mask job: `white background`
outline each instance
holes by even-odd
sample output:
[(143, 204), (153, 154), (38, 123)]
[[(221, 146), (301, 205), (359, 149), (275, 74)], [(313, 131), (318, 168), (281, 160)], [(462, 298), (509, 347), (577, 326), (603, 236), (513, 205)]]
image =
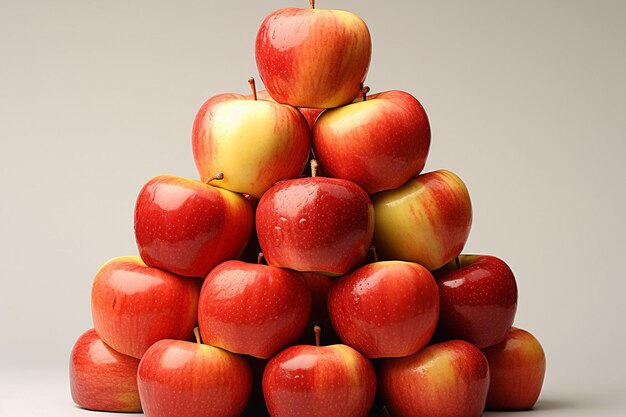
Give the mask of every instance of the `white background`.
[[(508, 262), (516, 274), (520, 295), (516, 325), (535, 333), (547, 351), (548, 371), (542, 396), (532, 416), (626, 416), (626, 367), (624, 241), (626, 126), (626, 3), (622, 1), (473, 1), (367, 2), (352, 0), (318, 1), (318, 8), (344, 8), (361, 15), (370, 27), (375, 47), (367, 83), (374, 92), (398, 88), (414, 94), (426, 106), (434, 136), (426, 170), (447, 168), (465, 180), (473, 199), (475, 218), (466, 252), (495, 254)], [(0, 0), (0, 199), (0, 416), (91, 415), (71, 404), (67, 379), (68, 357), (75, 339), (91, 326), (90, 287), (94, 272), (110, 257), (137, 253), (133, 233), (133, 208), (138, 191), (149, 178), (164, 173), (196, 177), (191, 151), (190, 129), (196, 112), (205, 99), (220, 92), (248, 92), (247, 77), (255, 75), (254, 40), (260, 22), (272, 10), (287, 6), (308, 7), (305, 0), (277, 1), (198, 2), (61, 0), (55, 1)]]

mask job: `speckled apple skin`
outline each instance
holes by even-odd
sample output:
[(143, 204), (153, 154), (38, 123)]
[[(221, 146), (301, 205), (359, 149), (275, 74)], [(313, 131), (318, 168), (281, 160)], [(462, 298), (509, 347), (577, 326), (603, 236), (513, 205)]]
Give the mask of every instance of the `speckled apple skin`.
[(241, 195), (194, 180), (168, 175), (162, 175), (149, 180), (140, 191), (135, 208), (134, 227), (136, 240), (141, 258), (147, 265), (165, 270), (180, 275), (204, 278), (213, 267), (226, 260), (239, 258), (247, 244), (253, 228), (254, 220), (254, 212), (251, 204)]
[(239, 417), (245, 407), (250, 396), (252, 384), (252, 371), (244, 358), (218, 348), (203, 344), (176, 340), (161, 340), (150, 347), (142, 359), (137, 372), (138, 385), (143, 409), (146, 417)]
[(381, 260), (403, 260), (417, 262), (431, 270), (438, 269), (460, 254), (468, 238), (472, 222), (472, 207), (469, 193), (463, 181), (454, 173), (444, 170), (439, 170), (418, 175), (400, 188), (381, 192), (372, 196), (376, 217), (376, 228), (374, 234), (374, 242)]
[(95, 330), (105, 343), (119, 352), (139, 359), (149, 347), (158, 340), (167, 338), (180, 339), (191, 339), (197, 322), (197, 311), (200, 283), (196, 278), (183, 277), (155, 268), (147, 267), (137, 255), (114, 258), (105, 263), (96, 274), (93, 282), (91, 303), (92, 315)]
[(266, 259), (270, 265), (306, 272), (316, 272), (332, 275), (343, 275), (362, 262), (370, 247), (374, 228), (374, 210), (368, 195), (365, 191), (353, 182), (340, 179), (321, 177), (309, 177), (280, 182), (273, 187), (260, 199), (256, 214), (256, 226), (259, 242)]
[(331, 320), (336, 331), (343, 343), (352, 346), (369, 358), (400, 357), (413, 354), (426, 345), (432, 336), (436, 326), (439, 310), (439, 296), (437, 286), (431, 273), (421, 265), (412, 262), (384, 261), (365, 265), (336, 280), (329, 293), (328, 304)]
[(70, 365), (69, 372), (71, 396), (74, 402), (82, 408), (99, 411), (120, 412), (142, 412), (137, 385), (137, 370), (139, 363), (138, 359), (119, 353), (104, 343), (97, 334), (94, 329), (90, 329), (78, 338), (70, 355)]
[(508, 333), (504, 341), (496, 345), (491, 346), (482, 350), (489, 363), (491, 372), (491, 381), (486, 406), (490, 410), (528, 410), (533, 408), (540, 395), (546, 371), (546, 358), (545, 353), (540, 343), (530, 332), (513, 327)]
[(517, 308), (518, 293), (516, 281), (512, 271), (506, 263), (495, 256), (483, 255), (460, 255), (459, 260), (460, 268), (458, 268), (455, 261), (451, 261), (442, 268), (433, 272), (439, 288), (441, 306), (439, 320), (435, 335), (436, 340), (462, 339), (470, 342), (481, 349), (504, 340), (513, 323)]
[(269, 358), (297, 340), (303, 332), (311, 311), (311, 294), (299, 273), (266, 265), (245, 263), (240, 261), (227, 261), (217, 266), (206, 278), (201, 291), (198, 312), (199, 328), (204, 342), (240, 354), (245, 354), (259, 358)]
[(307, 161), (310, 150), (310, 130), (307, 120), (296, 108), (267, 100), (255, 100), (251, 97), (237, 94), (219, 94), (206, 101), (199, 110), (194, 121), (192, 133), (192, 147), (195, 163), (202, 181), (212, 178), (218, 171), (224, 174), (224, 180), (214, 182), (215, 186), (239, 193), (249, 194), (258, 198), (275, 183), (283, 179), (299, 177)]
[(300, 345), (288, 348), (271, 359), (265, 369), (263, 377), (263, 390), (268, 409), (272, 417), (366, 417), (374, 400), (376, 389), (376, 376), (373, 366), (368, 359), (349, 346), (339, 345), (322, 346)]
[(392, 417), (480, 417), (483, 413), (490, 380), (489, 366), (485, 357), (478, 348), (466, 341), (455, 340), (430, 345), (411, 356), (403, 358), (384, 359), (378, 368), (378, 378), (381, 395)]
[(268, 92), (276, 101), (298, 107), (321, 108), (332, 108), (349, 103), (358, 95), (369, 68), (372, 47), (370, 33), (364, 21), (352, 13), (344, 11), (315, 9), (285, 8), (276, 11), (267, 16), (260, 26), (256, 40), (255, 49), (257, 66), (261, 78)]
[(424, 167), (430, 146), (431, 134), (429, 122), (425, 111), (420, 102), (410, 94), (403, 91), (394, 90), (376, 94), (368, 95), (366, 101), (356, 101), (351, 104), (326, 111), (319, 117), (312, 130), (312, 141), (315, 157), (325, 173), (332, 177), (348, 179), (358, 184), (369, 194), (400, 187), (413, 177), (419, 174)]

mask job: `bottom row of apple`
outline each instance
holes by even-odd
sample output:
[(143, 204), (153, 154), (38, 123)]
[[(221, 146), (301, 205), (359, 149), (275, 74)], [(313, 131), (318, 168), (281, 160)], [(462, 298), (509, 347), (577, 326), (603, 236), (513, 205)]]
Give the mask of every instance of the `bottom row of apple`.
[(354, 349), (344, 344), (320, 346), (320, 328), (315, 326), (316, 345), (292, 345), (267, 361), (243, 356), (203, 343), (198, 328), (194, 329), (196, 342), (168, 339), (158, 341), (147, 350), (140, 360), (120, 353), (105, 344), (93, 329), (83, 334), (75, 344), (70, 361), (71, 394), (77, 404), (86, 409), (132, 412), (144, 411), (147, 416), (158, 417), (195, 416), (228, 417), (269, 415), (278, 417), (297, 416), (353, 416), (384, 415), (383, 404), (392, 417), (415, 416), (443, 417), (480, 416), (485, 408), (521, 410), (533, 408), (541, 390), (545, 371), (545, 355), (539, 342), (527, 331), (512, 327), (502, 342), (483, 349), (463, 340), (451, 340), (432, 344), (407, 357), (370, 360)]

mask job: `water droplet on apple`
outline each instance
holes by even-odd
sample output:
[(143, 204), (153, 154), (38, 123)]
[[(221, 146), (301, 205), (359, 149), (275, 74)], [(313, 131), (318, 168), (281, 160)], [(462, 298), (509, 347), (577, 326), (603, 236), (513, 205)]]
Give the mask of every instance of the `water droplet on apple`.
[(298, 223), (300, 229), (306, 229), (308, 227), (308, 223), (306, 219), (307, 218), (301, 218)]
[(281, 227), (279, 226), (275, 226), (273, 230), (274, 240), (275, 244), (279, 244), (282, 243), (283, 237), (283, 231)]

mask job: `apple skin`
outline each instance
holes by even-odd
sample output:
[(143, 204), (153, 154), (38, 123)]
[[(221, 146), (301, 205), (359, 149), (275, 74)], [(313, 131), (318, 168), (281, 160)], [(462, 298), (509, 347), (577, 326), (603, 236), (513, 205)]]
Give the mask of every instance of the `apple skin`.
[(215, 182), (215, 186), (236, 192), (248, 194), (258, 198), (276, 182), (288, 178), (296, 178), (300, 176), (307, 161), (310, 150), (310, 131), (306, 119), (296, 108), (270, 101), (237, 94), (219, 94), (206, 101), (196, 115), (192, 133), (192, 146), (195, 163), (203, 183), (220, 171), (225, 175), (223, 180)]
[(438, 269), (460, 254), (469, 235), (472, 221), (472, 206), (468, 190), (462, 180), (451, 171), (439, 170), (417, 176), (398, 189), (385, 191), (372, 196), (376, 218), (376, 226), (373, 238), (380, 260), (403, 260), (417, 262), (431, 270)]
[(300, 274), (294, 271), (258, 264), (253, 264), (234, 260), (224, 262), (212, 270), (205, 280), (200, 294), (198, 317), (200, 332), (205, 343), (225, 349), (234, 353), (245, 354), (263, 359), (271, 357), (285, 347), (296, 342), (303, 332), (311, 311), (311, 295)]
[(352, 346), (369, 358), (398, 357), (412, 355), (428, 343), (436, 327), (439, 310), (439, 297), (437, 285), (431, 273), (421, 265), (412, 262), (392, 261), (384, 261), (365, 265), (336, 280), (328, 295), (328, 307), (333, 326), (343, 343)]
[(286, 349), (270, 360), (266, 367), (263, 377), (263, 390), (268, 409), (272, 417), (366, 417), (372, 406), (376, 391), (376, 376), (374, 368), (370, 361), (354, 349), (345, 345), (338, 344), (327, 346), (297, 345)]
[(194, 278), (182, 277), (159, 269), (146, 266), (138, 256), (125, 256), (111, 259), (100, 268), (93, 281), (91, 302), (92, 316), (95, 330), (105, 343), (121, 353), (140, 359), (144, 353), (152, 344), (161, 339), (190, 339), (197, 322), (197, 310), (200, 287), (200, 281)]
[(350, 12), (335, 10), (284, 8), (276, 11), (267, 16), (260, 26), (256, 39), (255, 48), (257, 67), (265, 88), (276, 101), (297, 107), (320, 108), (333, 108), (349, 103), (358, 95), (369, 68), (371, 56), (371, 36), (366, 24), (362, 19)]
[(241, 195), (194, 180), (170, 175), (162, 175), (149, 180), (140, 191), (135, 208), (134, 226), (136, 240), (141, 258), (147, 265), (165, 270), (180, 275), (204, 278), (213, 267), (226, 260), (237, 258), (241, 255), (248, 242), (254, 223), (254, 212), (251, 204)]
[(462, 339), (468, 341), (481, 349), (503, 341), (512, 325), (516, 314), (518, 295), (516, 280), (509, 266), (499, 258), (487, 255), (460, 255), (459, 260), (460, 268), (458, 268), (455, 261), (451, 261), (442, 268), (433, 272), (439, 288), (441, 305), (438, 325), (434, 335), (436, 340)]
[(90, 410), (116, 412), (142, 412), (137, 385), (137, 370), (139, 363), (138, 359), (119, 353), (105, 344), (96, 333), (94, 329), (90, 329), (79, 337), (74, 346), (70, 356), (70, 368), (69, 372), (71, 396), (74, 402), (81, 407)]
[(374, 228), (374, 210), (367, 193), (351, 181), (322, 177), (308, 177), (280, 182), (266, 192), (259, 202), (256, 214), (256, 226), (259, 242), (268, 264), (278, 267), (287, 268), (305, 272), (316, 272), (328, 275), (343, 275), (362, 262), (370, 247)]
[(239, 417), (243, 410), (250, 396), (252, 384), (252, 372), (245, 358), (215, 347), (203, 344), (178, 340), (165, 339), (157, 342), (149, 348), (141, 360), (138, 370), (137, 377), (142, 406), (146, 417)]
[(430, 345), (411, 356), (402, 358), (384, 359), (378, 368), (378, 377), (380, 393), (392, 417), (478, 417), (483, 414), (490, 378), (489, 368), (486, 358), (478, 348), (466, 341), (456, 340)]
[[(299, 107), (298, 109), (305, 118), (310, 128), (312, 128), (316, 121), (318, 117), (325, 109), (321, 108), (313, 108)], [(276, 101), (268, 94), (267, 90), (259, 90), (257, 93), (257, 98), (260, 99), (272, 101)], [(245, 97), (247, 97), (252, 99), (254, 95), (250, 95)]]
[(532, 334), (527, 331), (512, 327), (503, 342), (489, 347), (482, 350), (489, 363), (491, 374), (491, 381), (486, 406), (490, 410), (529, 410), (533, 408), (541, 392), (546, 369), (546, 360), (545, 353), (540, 343)]
[(410, 94), (402, 91), (393, 90), (367, 96), (365, 101), (359, 100), (345, 106), (325, 111), (317, 120), (312, 130), (312, 141), (315, 157), (325, 173), (332, 177), (348, 179), (358, 184), (369, 194), (400, 187), (413, 177), (419, 174), (424, 167), (430, 146), (431, 132), (427, 115), (419, 101)]

